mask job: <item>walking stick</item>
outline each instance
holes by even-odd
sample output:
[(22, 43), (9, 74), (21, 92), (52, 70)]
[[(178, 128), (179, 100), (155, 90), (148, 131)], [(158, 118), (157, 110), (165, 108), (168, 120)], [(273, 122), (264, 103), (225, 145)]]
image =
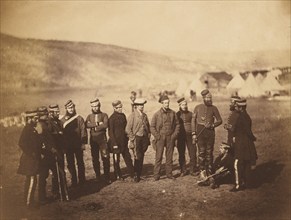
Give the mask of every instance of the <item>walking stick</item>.
[(58, 160), (57, 156), (55, 157), (56, 163), (57, 175), (58, 181), (58, 185), (60, 197), (61, 203), (63, 200), (62, 190), (61, 187), (60, 176), (59, 167)]
[(64, 172), (62, 176), (63, 180), (63, 184), (64, 190), (66, 201), (69, 201), (69, 197), (66, 183), (65, 178)]
[(205, 179), (199, 181), (198, 180), (196, 184), (198, 184), (206, 181), (210, 179), (210, 178), (220, 174), (228, 170), (226, 167), (225, 169), (224, 169), (217, 173), (215, 173), (206, 177)]

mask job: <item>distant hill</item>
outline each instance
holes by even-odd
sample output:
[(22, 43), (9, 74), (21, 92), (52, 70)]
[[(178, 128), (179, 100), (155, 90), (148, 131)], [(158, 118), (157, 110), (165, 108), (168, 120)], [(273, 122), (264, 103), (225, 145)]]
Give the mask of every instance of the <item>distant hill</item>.
[(180, 78), (186, 79), (190, 82), (194, 78), (196, 73), (215, 72), (223, 71), (230, 72), (236, 69), (241, 71), (267, 67), (285, 65), (290, 66), (290, 51), (282, 51), (232, 54), (203, 54), (179, 58), (179, 54), (172, 56), (158, 54), (111, 45), (95, 43), (62, 41), (50, 40), (28, 39), (23, 39), (4, 34), (0, 34), (1, 64), (1, 88), (6, 91), (17, 90), (40, 90), (70, 88), (101, 88), (111, 86), (118, 86), (129, 89), (137, 89), (139, 88), (153, 90), (176, 89)]
[(70, 88), (93, 88), (107, 86), (122, 86), (135, 88), (163, 86), (175, 86), (177, 82), (177, 78), (184, 77), (191, 79), (196, 72), (203, 72), (210, 68), (208, 65), (184, 59), (174, 58), (162, 55), (111, 45), (92, 43), (62, 41), (50, 40), (23, 39), (10, 36), (5, 34), (1, 34), (1, 71), (2, 89), (9, 90), (19, 90), (23, 89), (32, 90), (47, 89)]

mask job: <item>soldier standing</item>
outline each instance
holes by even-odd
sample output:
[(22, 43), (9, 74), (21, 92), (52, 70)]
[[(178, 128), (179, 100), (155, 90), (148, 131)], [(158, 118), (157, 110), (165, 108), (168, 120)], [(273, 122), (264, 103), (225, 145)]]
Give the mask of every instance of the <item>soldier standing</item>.
[(239, 112), (237, 104), (237, 101), (241, 100), (239, 96), (232, 96), (230, 100), (230, 114), (227, 120), (227, 122), (224, 126), (224, 129), (226, 129), (228, 133), (227, 142), (231, 147), (232, 149), (233, 147), (233, 141), (235, 126), (237, 122), (237, 120), (239, 116)]
[(126, 133), (125, 130), (127, 123), (126, 117), (124, 113), (122, 113), (122, 106), (123, 108), (121, 101), (117, 100), (112, 103), (112, 105), (114, 110), (113, 114), (109, 117), (109, 139), (108, 143), (113, 154), (114, 170), (115, 175), (117, 179), (122, 180), (123, 180), (123, 177), (120, 168), (120, 154), (122, 154), (124, 160), (131, 178), (133, 179), (134, 177), (134, 169), (130, 153), (129, 154), (128, 143), (128, 138)]
[(164, 147), (166, 147), (166, 174), (167, 178), (171, 179), (175, 179), (172, 174), (173, 154), (174, 149), (174, 145), (178, 135), (179, 129), (179, 122), (175, 112), (169, 108), (170, 101), (168, 96), (162, 95), (159, 100), (162, 105), (161, 109), (154, 114), (151, 123), (150, 128), (151, 132), (155, 138), (156, 142), (156, 151), (154, 171), (154, 178), (157, 182), (160, 178), (160, 174), (163, 155)]
[(234, 149), (235, 163), (234, 163), (236, 182), (235, 187), (230, 191), (236, 192), (244, 189), (250, 187), (250, 182), (251, 166), (255, 165), (257, 158), (257, 154), (254, 142), (256, 138), (253, 133), (251, 128), (252, 124), (252, 120), (246, 111), (247, 104), (245, 99), (244, 99), (237, 101), (237, 102), (240, 113), (234, 133), (235, 145)]
[(110, 174), (110, 157), (108, 148), (107, 143), (106, 131), (108, 127), (108, 115), (102, 112), (100, 108), (101, 108), (101, 104), (98, 98), (96, 98), (90, 101), (92, 113), (87, 116), (86, 123), (86, 128), (90, 129), (90, 134), (89, 143), (91, 147), (91, 151), (93, 166), (96, 176), (96, 180), (99, 181), (100, 179), (100, 167), (99, 154), (101, 154), (101, 158), (103, 162), (104, 175), (105, 181), (109, 183), (110, 181), (109, 172)]
[(186, 144), (187, 146), (188, 152), (190, 159), (190, 174), (194, 176), (196, 171), (197, 173), (197, 169), (196, 165), (197, 161), (196, 156), (196, 146), (192, 141), (192, 128), (191, 124), (192, 120), (192, 112), (188, 111), (187, 100), (186, 102), (185, 98), (181, 98), (177, 100), (177, 101), (179, 105), (179, 111), (177, 112), (177, 116), (179, 120), (180, 128), (177, 141), (177, 147), (179, 155), (179, 161), (181, 172), (181, 176), (185, 176), (187, 172), (186, 167), (186, 161), (185, 156)]
[(211, 174), (212, 167), (213, 161), (213, 150), (215, 139), (215, 128), (223, 123), (219, 112), (216, 106), (212, 105), (212, 96), (208, 89), (204, 89), (201, 93), (204, 103), (200, 104), (195, 107), (193, 117), (192, 119), (193, 141), (197, 140), (198, 146), (198, 159), (199, 163), (200, 175), (201, 179), (203, 179), (207, 176)]
[(65, 116), (61, 120), (63, 125), (63, 129), (65, 142), (66, 160), (67, 158), (68, 169), (71, 175), (71, 183), (73, 187), (77, 186), (77, 174), (75, 164), (75, 157), (77, 161), (78, 171), (78, 180), (81, 185), (85, 183), (85, 168), (83, 156), (83, 151), (85, 150), (85, 146), (87, 142), (87, 133), (84, 120), (81, 116), (76, 113), (75, 105), (72, 100), (68, 100), (65, 105), (66, 112)]
[(24, 194), (25, 204), (30, 208), (34, 203), (34, 196), (37, 183), (37, 175), (39, 171), (39, 166), (41, 154), (41, 150), (42, 144), (41, 139), (36, 130), (37, 116), (37, 110), (33, 111), (25, 111), (25, 119), (26, 123), (22, 131), (18, 144), (22, 151), (22, 154), (20, 160), (19, 167), (17, 171), (18, 174), (25, 175), (26, 177), (24, 185)]
[(51, 134), (49, 131), (48, 124), (48, 112), (47, 107), (43, 106), (38, 108), (38, 113), (39, 119), (36, 127), (39, 134), (42, 140), (41, 160), (40, 164), (39, 183), (38, 190), (39, 188), (39, 200), (40, 204), (44, 204), (48, 202), (48, 199), (46, 195), (46, 186), (47, 182), (46, 181), (49, 175), (49, 170), (51, 170), (53, 175), (52, 181), (52, 192), (54, 197), (57, 197), (58, 189), (58, 183), (57, 178), (53, 178), (57, 176), (57, 171), (55, 162), (56, 148), (55, 143)]
[(67, 189), (66, 176), (64, 168), (64, 146), (63, 127), (61, 121), (59, 120), (59, 116), (60, 112), (59, 107), (57, 104), (53, 104), (49, 106), (49, 108), (48, 129), (53, 138), (55, 145), (56, 152), (55, 157), (55, 166), (57, 166), (57, 173), (52, 178), (52, 184), (53, 190), (51, 190), (55, 193), (59, 190), (60, 199), (62, 200), (64, 197), (67, 201), (69, 199)]
[(134, 102), (134, 106), (136, 106), (135, 110), (128, 118), (128, 122), (126, 128), (126, 132), (128, 135), (130, 143), (129, 145), (133, 147), (134, 154), (135, 158), (134, 163), (134, 170), (136, 175), (135, 182), (139, 182), (141, 178), (142, 169), (143, 167), (144, 155), (150, 144), (150, 134), (151, 136), (149, 121), (147, 116), (144, 112), (144, 105), (147, 101), (141, 98), (137, 98)]

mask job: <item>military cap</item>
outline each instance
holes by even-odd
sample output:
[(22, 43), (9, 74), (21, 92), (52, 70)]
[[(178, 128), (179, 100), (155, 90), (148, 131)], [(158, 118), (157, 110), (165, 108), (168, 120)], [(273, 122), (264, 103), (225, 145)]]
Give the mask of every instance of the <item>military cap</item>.
[(95, 98), (90, 101), (91, 107), (94, 107), (102, 105), (101, 104), (98, 98)]
[(185, 98), (183, 97), (179, 99), (178, 98), (177, 102), (180, 106), (183, 102), (186, 102)]
[(65, 108), (67, 108), (74, 107), (76, 105), (71, 101), (73, 100), (68, 100), (65, 104)]
[(204, 97), (205, 96), (208, 94), (209, 94), (209, 90), (207, 89), (205, 89), (201, 91), (201, 95)]
[(42, 106), (37, 108), (37, 112), (39, 116), (47, 115), (48, 114), (48, 110), (46, 106)]
[(29, 110), (25, 112), (25, 117), (34, 117), (38, 116), (38, 110), (36, 109), (34, 110)]
[(247, 103), (246, 99), (241, 99), (237, 101), (237, 105), (240, 106), (246, 106), (247, 104)]
[(139, 98), (135, 99), (133, 104), (136, 105), (143, 105), (147, 103), (147, 101), (143, 98)]
[(116, 101), (112, 102), (112, 106), (115, 107), (116, 107), (120, 105), (122, 106), (122, 104), (120, 100), (114, 100)]
[(231, 101), (236, 102), (241, 99), (239, 96), (231, 96)]
[(230, 145), (228, 143), (224, 142), (222, 142), (221, 147), (225, 149), (230, 149)]
[(167, 95), (162, 95), (159, 99), (160, 104), (161, 103), (166, 100), (170, 100), (169, 99)]
[(50, 112), (59, 111), (59, 108), (58, 104), (52, 104), (50, 105), (49, 106), (49, 110)]

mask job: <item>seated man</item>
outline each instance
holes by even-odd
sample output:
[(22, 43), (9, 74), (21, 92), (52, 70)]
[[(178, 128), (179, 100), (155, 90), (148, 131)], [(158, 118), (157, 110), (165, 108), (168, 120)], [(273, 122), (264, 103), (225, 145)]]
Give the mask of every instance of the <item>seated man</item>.
[(230, 183), (234, 181), (234, 159), (232, 154), (230, 151), (230, 147), (227, 143), (223, 142), (220, 146), (220, 152), (219, 156), (215, 159), (213, 166), (213, 174), (202, 180), (198, 182), (198, 185), (203, 186), (211, 185), (212, 190), (213, 189), (218, 188), (220, 184), (226, 183)]

